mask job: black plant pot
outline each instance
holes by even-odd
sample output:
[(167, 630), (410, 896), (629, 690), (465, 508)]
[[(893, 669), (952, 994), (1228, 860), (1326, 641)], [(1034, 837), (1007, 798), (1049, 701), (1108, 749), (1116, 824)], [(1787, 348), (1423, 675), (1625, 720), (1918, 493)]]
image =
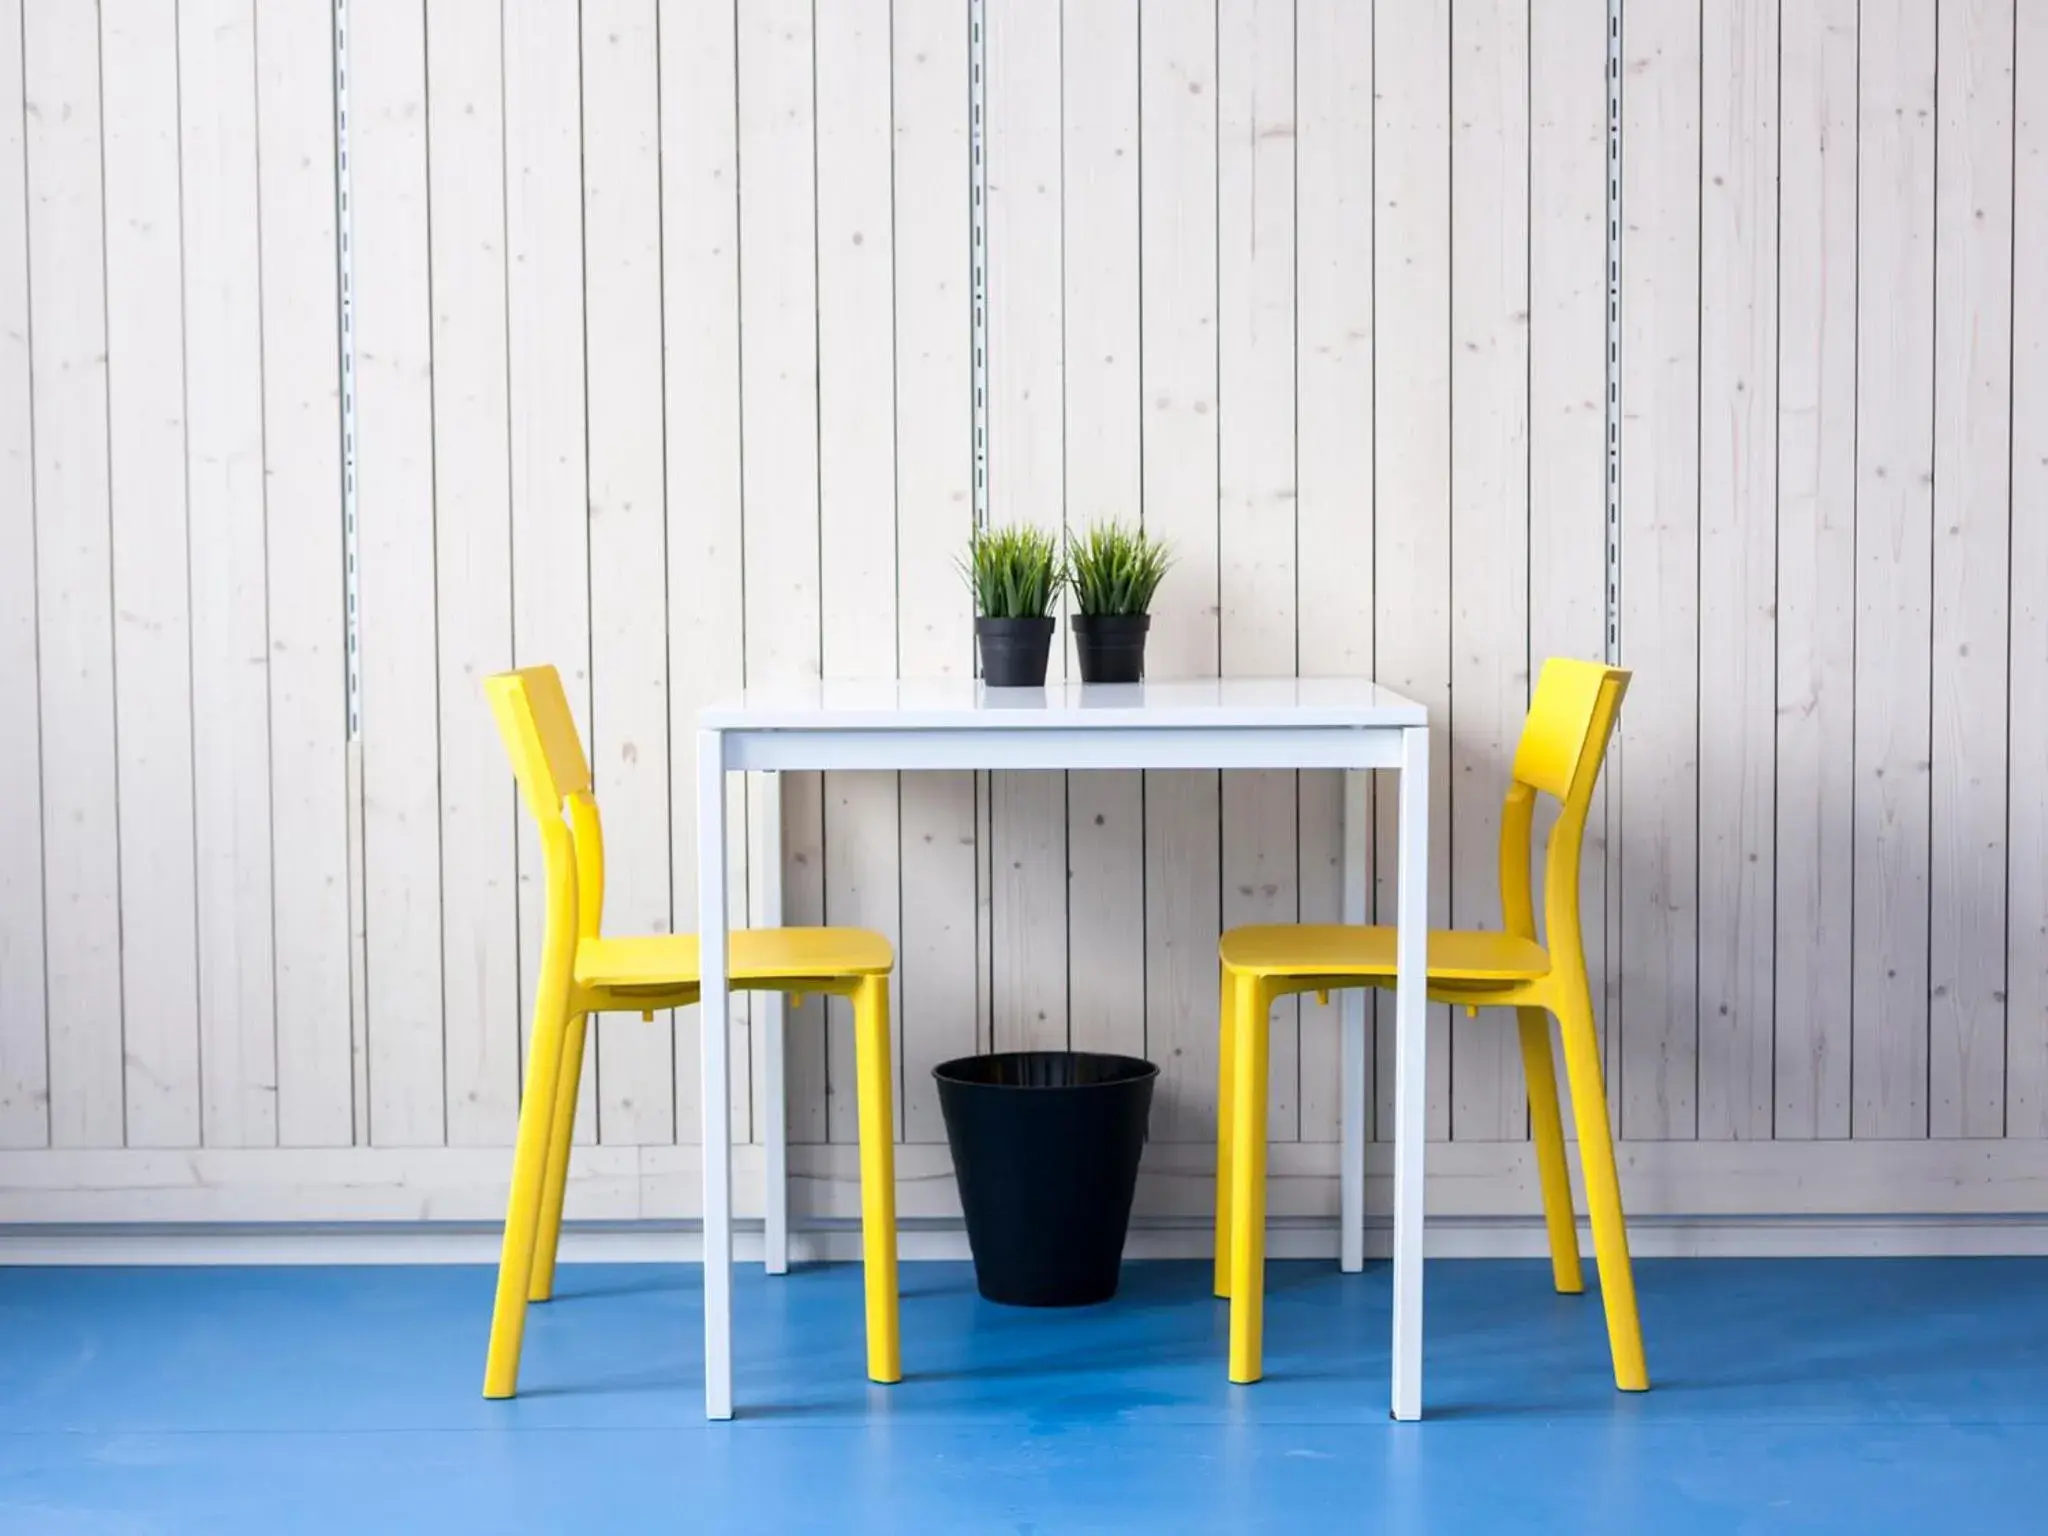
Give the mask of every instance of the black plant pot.
[(1045, 683), (1055, 622), (1051, 616), (1012, 618), (977, 617), (975, 625), (981, 656), (983, 681), (990, 687), (1041, 687)]
[(1134, 683), (1142, 680), (1144, 673), (1144, 652), (1150, 621), (1148, 614), (1122, 615), (1075, 615), (1069, 621), (1074, 634), (1080, 674), (1083, 683)]
[(1103, 1302), (1114, 1296), (1158, 1067), (1133, 1057), (1044, 1050), (986, 1055), (953, 1060), (934, 1068), (980, 1293), (990, 1301), (1021, 1306), (1076, 1306)]

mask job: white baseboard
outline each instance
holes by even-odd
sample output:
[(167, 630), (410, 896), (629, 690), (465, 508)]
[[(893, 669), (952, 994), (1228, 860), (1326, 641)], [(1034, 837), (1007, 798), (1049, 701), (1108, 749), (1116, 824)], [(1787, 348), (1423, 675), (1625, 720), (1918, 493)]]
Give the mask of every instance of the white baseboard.
[[(486, 1223), (344, 1223), (309, 1225), (49, 1225), (0, 1228), (0, 1265), (314, 1265), (495, 1264), (499, 1235)], [(1630, 1220), (1631, 1247), (1637, 1258), (2048, 1256), (2048, 1216), (2017, 1215), (2008, 1217), (1649, 1217)], [(574, 1225), (563, 1233), (562, 1263), (695, 1263), (701, 1259), (701, 1237), (694, 1221)], [(1546, 1252), (1542, 1223), (1532, 1218), (1432, 1218), (1426, 1237), (1433, 1258), (1542, 1258)], [(1206, 1259), (1211, 1251), (1209, 1229), (1199, 1221), (1142, 1219), (1134, 1222), (1125, 1251), (1129, 1260)], [(1334, 1222), (1298, 1219), (1273, 1222), (1267, 1248), (1273, 1258), (1336, 1260), (1339, 1238)], [(954, 1220), (922, 1219), (901, 1224), (900, 1254), (906, 1262), (968, 1259), (965, 1232)], [(861, 1255), (857, 1224), (833, 1220), (791, 1233), (791, 1256), (796, 1263), (854, 1261)], [(759, 1223), (745, 1223), (735, 1238), (741, 1263), (760, 1263)], [(1368, 1233), (1368, 1257), (1386, 1257), (1387, 1229), (1377, 1223)], [(1591, 1258), (1590, 1236), (1582, 1229), (1581, 1248)]]
[[(120, 1226), (306, 1229), (345, 1223), (490, 1225), (503, 1217), (511, 1160), (507, 1148), (344, 1148), (68, 1149), (0, 1152), (0, 1238), (23, 1225), (70, 1230)], [(1630, 1228), (1646, 1235), (1654, 1222), (1755, 1224), (1843, 1218), (1917, 1226), (1929, 1218), (1999, 1226), (2013, 1213), (2048, 1213), (2048, 1140), (1621, 1143), (1616, 1151)], [(575, 1222), (686, 1222), (699, 1214), (702, 1176), (697, 1146), (578, 1146), (570, 1165), (566, 1208)], [(1541, 1206), (1534, 1160), (1527, 1142), (1450, 1142), (1429, 1147), (1426, 1200), (1434, 1231), (1462, 1222), (1532, 1221)], [(1139, 1223), (1204, 1228), (1214, 1203), (1214, 1148), (1206, 1143), (1157, 1143), (1147, 1146), (1135, 1207)], [(1328, 1143), (1279, 1143), (1268, 1149), (1267, 1211), (1273, 1221), (1320, 1223), (1332, 1234), (1339, 1205), (1336, 1146)], [(790, 1148), (792, 1216), (800, 1227), (845, 1222), (860, 1212), (857, 1147), (838, 1143)], [(957, 1224), (961, 1213), (946, 1145), (914, 1142), (896, 1148), (897, 1207), (900, 1217)], [(736, 1215), (759, 1217), (764, 1165), (759, 1145), (735, 1148), (733, 1196)], [(1392, 1207), (1391, 1149), (1375, 1143), (1367, 1149), (1366, 1209), (1383, 1217)]]

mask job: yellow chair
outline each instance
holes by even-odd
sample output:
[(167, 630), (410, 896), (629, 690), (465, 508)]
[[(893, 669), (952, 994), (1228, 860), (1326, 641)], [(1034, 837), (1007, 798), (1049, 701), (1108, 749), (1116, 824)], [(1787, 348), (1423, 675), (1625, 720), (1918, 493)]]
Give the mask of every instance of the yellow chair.
[[(1589, 804), (1629, 674), (1578, 660), (1552, 659), (1543, 666), (1515, 757), (1498, 843), (1505, 932), (1432, 931), (1427, 942), (1428, 996), (1475, 1012), (1480, 1006), (1516, 1008), (1554, 1279), (1560, 1293), (1584, 1290), (1546, 1016), (1556, 1014), (1565, 1051), (1617, 1388), (1646, 1391), (1648, 1380), (1583, 951), (1579, 905), (1581, 849)], [(1274, 1001), (1287, 994), (1394, 985), (1395, 930), (1386, 926), (1274, 925), (1237, 928), (1222, 937), (1220, 1082), (1215, 1291), (1230, 1300), (1229, 1377), (1235, 1383), (1261, 1379), (1269, 1017)], [(1534, 807), (1539, 790), (1562, 802), (1545, 857), (1545, 943), (1538, 941), (1530, 881)]]
[[(551, 1295), (588, 1014), (610, 1011), (652, 1013), (699, 1001), (698, 939), (692, 934), (601, 937), (604, 867), (602, 832), (588, 764), (556, 669), (536, 666), (487, 678), (484, 686), (526, 803), (539, 827), (547, 882), (545, 931), (484, 1386), (487, 1399), (514, 1395), (527, 1305)], [(884, 935), (853, 929), (793, 928), (733, 932), (730, 945), (730, 985), (736, 989), (848, 996), (854, 1010), (865, 1273), (868, 1373), (876, 1383), (901, 1379), (890, 1067), (889, 979), (894, 956)]]

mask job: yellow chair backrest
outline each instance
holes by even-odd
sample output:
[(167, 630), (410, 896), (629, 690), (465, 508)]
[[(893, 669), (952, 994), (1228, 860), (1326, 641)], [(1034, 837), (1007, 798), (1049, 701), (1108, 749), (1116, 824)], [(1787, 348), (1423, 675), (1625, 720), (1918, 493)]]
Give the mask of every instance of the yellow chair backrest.
[(1574, 964), (1580, 947), (1579, 868), (1587, 812), (1630, 674), (1622, 669), (1570, 658), (1551, 658), (1543, 664), (1516, 751), (1501, 831), (1500, 855), (1504, 916), (1508, 931), (1532, 938), (1536, 936), (1529, 883), (1535, 793), (1546, 792), (1561, 802), (1561, 812), (1550, 836), (1545, 859), (1546, 938), (1555, 955), (1560, 945), (1570, 945)]
[(569, 918), (568, 929), (592, 937), (598, 932), (603, 897), (604, 865), (602, 830), (592, 789), (591, 771), (557, 670), (551, 666), (533, 666), (487, 677), (483, 685), (527, 806), (540, 829), (550, 895), (549, 930), (556, 930), (558, 915)]
[(1590, 794), (1604, 753), (1614, 716), (1630, 677), (1627, 672), (1600, 664), (1567, 658), (1551, 658), (1543, 664), (1514, 758), (1513, 775), (1516, 781), (1547, 792), (1562, 801)]
[(564, 801), (572, 794), (590, 791), (592, 777), (558, 672), (553, 666), (534, 666), (487, 677), (482, 684), (530, 811), (538, 818), (560, 817)]

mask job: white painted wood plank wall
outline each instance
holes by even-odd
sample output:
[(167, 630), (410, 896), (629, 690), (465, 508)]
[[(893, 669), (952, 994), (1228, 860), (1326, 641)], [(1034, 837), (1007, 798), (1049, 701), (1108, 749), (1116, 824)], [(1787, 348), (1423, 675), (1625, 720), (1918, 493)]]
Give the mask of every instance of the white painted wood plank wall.
[(1924, 1135), (1928, 1132), (1931, 594), (1934, 369), (1936, 6), (1932, 0), (1869, 0), (1860, 10), (1857, 234), (1855, 582), (1851, 1124), (1855, 1135)]
[[(178, 15), (161, 7), (116, 3), (102, 13), (102, 69), (130, 86), (109, 103), (105, 118), (105, 191), (108, 220), (106, 288), (110, 418), (132, 424), (111, 439), (116, 712), (120, 723), (118, 779), (123, 872), (122, 959), (127, 1146), (190, 1146), (200, 1143), (201, 1093), (191, 1064), (200, 1059), (200, 971), (196, 905), (192, 589), (173, 575), (184, 568), (188, 548), (185, 294), (180, 162)], [(246, 525), (223, 540), (241, 556), (252, 549)], [(195, 185), (195, 216), (207, 192)]]
[[(2028, 709), (2009, 713), (2011, 779), (2009, 783), (2005, 1134), (2017, 1138), (2048, 1137), (2048, 1030), (2038, 1022), (2048, 1018), (2048, 802), (2048, 791), (2036, 766), (2048, 761), (2048, 711)], [(2034, 577), (2048, 561), (2048, 393), (2048, 287), (2036, 269), (2015, 266), (2013, 300), (2011, 611), (2009, 701), (2048, 698), (2048, 589)], [(2016, 8), (2015, 92), (2014, 250), (2040, 251), (2048, 239), (2048, 90), (2048, 15), (2035, 5)]]
[[(1452, 72), (1451, 0), (1418, 0), (1374, 7), (1374, 409), (1375, 676), (1426, 705), (1439, 734), (1451, 726), (1452, 490)], [(1430, 1009), (1428, 1126), (1433, 1139), (1449, 1137), (1454, 1043), (1445, 1006)], [(1389, 787), (1376, 801), (1376, 916), (1390, 922), (1394, 911), (1396, 797)], [(1376, 1132), (1382, 1140), (1393, 1133), (1394, 1023), (1391, 995), (1378, 993)], [(1430, 914), (1433, 925), (1450, 920), (1450, 815), (1440, 812), (1431, 821)], [(1432, 753), (1431, 805), (1449, 811), (1452, 752)]]
[(0, 964), (0, 1147), (47, 1146), (50, 1136), (41, 772), (34, 433), (27, 211), (30, 205), (25, 146), (27, 128), (22, 0), (7, 0), (0, 8), (0, 206), (23, 210), (0, 241), (0, 697), (0, 713), (14, 728), (0, 732)]
[(1618, 984), (1609, 1002), (1615, 1101), (1622, 1136), (1690, 1140), (1697, 1129), (1698, 991), (1699, 506), (1701, 295), (1701, 0), (1659, 0), (1627, 7), (1623, 37), (1621, 212), (1622, 297), (1619, 627), (1621, 656), (1635, 674), (1615, 752), (1609, 791), (1615, 825), (1615, 956)]
[[(1148, 643), (1147, 670), (1161, 676), (1213, 676), (1219, 661), (1217, 246), (1216, 134), (1217, 36), (1213, 2), (1155, 8), (1139, 37), (1142, 468), (1146, 527), (1172, 543), (1176, 564), (1155, 605)], [(1162, 1069), (1151, 1134), (1161, 1141), (1213, 1141), (1217, 1068), (1215, 939), (1221, 920), (1222, 883), (1219, 775), (1148, 773), (1145, 777), (1146, 1047)]]
[[(892, 74), (894, 41), (886, 8), (819, 7), (816, 47), (818, 285), (821, 666), (829, 676), (891, 676), (897, 671), (897, 475), (895, 375)], [(825, 921), (871, 929), (900, 942), (899, 781), (894, 773), (841, 773), (828, 776), (824, 785)], [(858, 1141), (851, 1004), (835, 997), (826, 1001), (827, 1139)]]
[[(1998, 873), (2007, 866), (2009, 733), (2011, 607), (2015, 503), (2012, 497), (2015, 0), (1969, 0), (1938, 11), (1935, 351), (1930, 920), (1929, 1133), (1937, 1137), (2004, 1134), (2008, 892)], [(2037, 759), (2020, 761), (2019, 772), (2031, 776)]]
[[(1451, 646), (1449, 801), (1451, 866), (1450, 917), (1456, 926), (1479, 927), (1499, 922), (1498, 843), (1502, 795), (1528, 700), (1532, 524), (1530, 489), (1532, 384), (1530, 342), (1531, 8), (1494, 0), (1456, 6), (1452, 12), (1451, 316)], [(1520, 1138), (1528, 1125), (1517, 1035), (1497, 1021), (1455, 1032), (1451, 1060), (1451, 1134), (1461, 1139)]]
[(1769, 1139), (1774, 1099), (1775, 1006), (1771, 960), (1775, 753), (1777, 314), (1778, 0), (1742, 0), (1702, 11), (1700, 161), (1700, 312), (1716, 321), (1701, 327), (1699, 356), (1698, 703), (1700, 721), (1698, 818), (1698, 1135), (1703, 1139)]
[[(585, 277), (587, 469), (594, 785), (609, 818), (628, 834), (608, 847), (606, 915), (618, 931), (658, 932), (671, 926), (669, 654), (663, 638), (668, 598), (664, 448), (659, 81), (655, 0), (589, 0), (581, 7), (582, 177)], [(637, 1144), (674, 1141), (673, 1022), (624, 1014), (597, 1021), (599, 1137)]]
[[(96, 11), (54, 0), (26, 3), (22, 25), (29, 295), (27, 326), (34, 500), (10, 511), (33, 518), (36, 636), (36, 715), (40, 745), (42, 915), (47, 1137), (54, 1148), (123, 1145), (126, 1129), (120, 925), (121, 896), (111, 563), (110, 485), (100, 44)], [(183, 1065), (198, 1080), (197, 1059)]]
[[(289, 1148), (502, 1149), (512, 1136), (540, 907), (535, 861), (476, 683), (503, 665), (551, 660), (568, 676), (615, 844), (609, 924), (654, 929), (695, 923), (688, 733), (697, 706), (751, 678), (967, 672), (968, 600), (952, 566), (971, 522), (968, 16), (948, 0), (711, 8), (610, 0), (363, 5), (351, 46), (364, 681), (361, 804), (349, 806), (343, 688), (331, 33), (319, 8), (6, 0), (0, 33), (0, 950), (0, 1147), (219, 1150), (232, 1179)], [(2014, 0), (1629, 0), (1623, 10), (1620, 655), (1637, 672), (1585, 871), (1593, 968), (1625, 1142), (1752, 1140), (1796, 1170), (1833, 1140), (2048, 1139), (2048, 744), (2048, 303), (2024, 259), (2048, 234), (2048, 29)], [(1151, 638), (1157, 675), (1372, 671), (1429, 700), (1441, 726), (1437, 909), (1464, 924), (1494, 920), (1497, 801), (1534, 665), (1604, 647), (1605, 5), (1067, 0), (991, 10), (988, 54), (991, 502), (998, 520), (1141, 519), (1177, 549)], [(798, 776), (781, 788), (789, 917), (874, 925), (898, 941), (901, 1135), (942, 1141), (930, 1066), (980, 1045), (1065, 1044), (1148, 1053), (1162, 1064), (1156, 1155), (1191, 1168), (1214, 1131), (1214, 937), (1222, 921), (1335, 917), (1341, 784), (1329, 775)], [(623, 1149), (695, 1140), (695, 1016), (598, 1026), (578, 1135)], [(1526, 1115), (1506, 1019), (1434, 1017), (1430, 1123), (1505, 1200)], [(1272, 1120), (1308, 1206), (1333, 1205), (1338, 1009), (1304, 999), (1276, 1027)], [(853, 1138), (848, 1024), (814, 999), (789, 1014), (790, 1124), (802, 1143)], [(762, 1092), (748, 999), (734, 1004), (737, 1123), (750, 1134)]]
[(1776, 756), (1774, 847), (1774, 1133), (1781, 1139), (1834, 1139), (1850, 1135), (1855, 603), (1857, 28), (1857, 0), (1781, 6), (1779, 76), (1777, 569)]
[(185, 332), (186, 470), (191, 618), (191, 692), (199, 954), (201, 1106), (207, 1145), (275, 1145), (277, 1054), (270, 745), (268, 541), (265, 514), (258, 155), (252, 0), (208, 0), (177, 9)]
[(514, 1133), (519, 1079), (520, 960), (514, 835), (516, 808), (494, 729), (471, 708), (481, 678), (512, 665), (512, 568), (506, 288), (503, 75), (499, 7), (486, 0), (437, 6), (427, 17), (429, 145), (435, 420), (435, 537), (440, 760), (440, 831), (444, 871), (440, 938), (445, 968), (443, 1018), (447, 1136), (449, 1145), (501, 1145)]
[[(1300, 0), (1296, 9), (1296, 424), (1296, 620), (1298, 665), (1303, 674), (1370, 675), (1374, 669), (1373, 412), (1374, 82), (1372, 9), (1338, 0)], [(1298, 856), (1302, 921), (1340, 921), (1344, 785), (1341, 774), (1303, 773), (1299, 778)], [(1345, 1001), (1329, 1007), (1300, 998), (1300, 1134), (1305, 1142), (1336, 1142), (1340, 1132), (1340, 1018)], [(1356, 996), (1349, 1002), (1370, 1015), (1371, 1000)]]
[(355, 16), (350, 105), (356, 344), (360, 651), (365, 721), (374, 698), (382, 723), (362, 739), (366, 1075), (369, 1139), (375, 1144), (422, 1147), (446, 1142), (442, 895), (437, 678), (436, 511), (425, 29), (423, 12), (376, 6)]
[[(1101, 516), (1136, 522), (1144, 512), (1139, 169), (1139, 0), (1067, 0), (1063, 10), (1063, 197), (1065, 526), (1074, 530)], [(1103, 1050), (1143, 1056), (1145, 1041), (1144, 775), (1133, 773), (1067, 774), (1067, 975), (1070, 1034)]]
[[(335, 132), (332, 93), (321, 82), (332, 66), (332, 29), (315, 8), (263, 8), (256, 29), (265, 459), (269, 609), (270, 751), (279, 1143), (291, 1147), (342, 1147), (356, 1138), (357, 1102), (351, 978), (348, 767), (345, 709), (336, 708), (335, 680), (345, 672), (344, 588), (334, 579), (343, 557), (341, 445), (336, 416), (340, 371), (337, 331)], [(510, 970), (501, 946), (493, 964)]]
[[(950, 0), (897, 0), (892, 45), (895, 470), (897, 659), (905, 676), (959, 676), (971, 670), (970, 601), (952, 563), (972, 515), (971, 290), (962, 254), (969, 242), (969, 207), (962, 193), (970, 174), (967, 76), (970, 54), (966, 9)], [(980, 1018), (978, 806), (975, 774), (906, 775), (900, 780), (900, 889), (922, 893), (900, 905), (897, 987), (901, 1117), (906, 1141), (944, 1141), (944, 1128), (929, 1070), (976, 1047)]]
[[(1532, 664), (1549, 655), (1600, 656), (1606, 643), (1607, 575), (1605, 396), (1609, 386), (1606, 333), (1606, 8), (1602, 0), (1569, 0), (1532, 8), (1530, 20), (1529, 309), (1529, 629), (1526, 649)], [(1611, 1085), (1618, 1035), (1612, 1026), (1619, 978), (1609, 937), (1618, 916), (1610, 842), (1613, 770), (1610, 766), (1589, 813), (1581, 886), (1588, 965)]]
[[(738, 686), (744, 674), (743, 629), (737, 620), (742, 568), (737, 132), (733, 13), (716, 7), (683, 7), (659, 13), (662, 249), (666, 504), (691, 509), (686, 517), (667, 519), (668, 591), (698, 593), (694, 601), (668, 604), (670, 806), (693, 804), (695, 752), (674, 744), (692, 742), (697, 708)], [(675, 1123), (679, 1140), (696, 1140), (699, 1115), (697, 1009), (675, 1015)], [(677, 931), (694, 929), (696, 914), (695, 818), (687, 814), (671, 817), (671, 906)], [(735, 997), (729, 1019), (735, 1063), (749, 1061), (747, 998)], [(734, 806), (730, 847), (736, 870), (744, 870), (746, 806)], [(745, 1073), (735, 1070), (735, 1125), (751, 1125), (751, 1091)], [(733, 913), (744, 913), (746, 881), (735, 878)]]

